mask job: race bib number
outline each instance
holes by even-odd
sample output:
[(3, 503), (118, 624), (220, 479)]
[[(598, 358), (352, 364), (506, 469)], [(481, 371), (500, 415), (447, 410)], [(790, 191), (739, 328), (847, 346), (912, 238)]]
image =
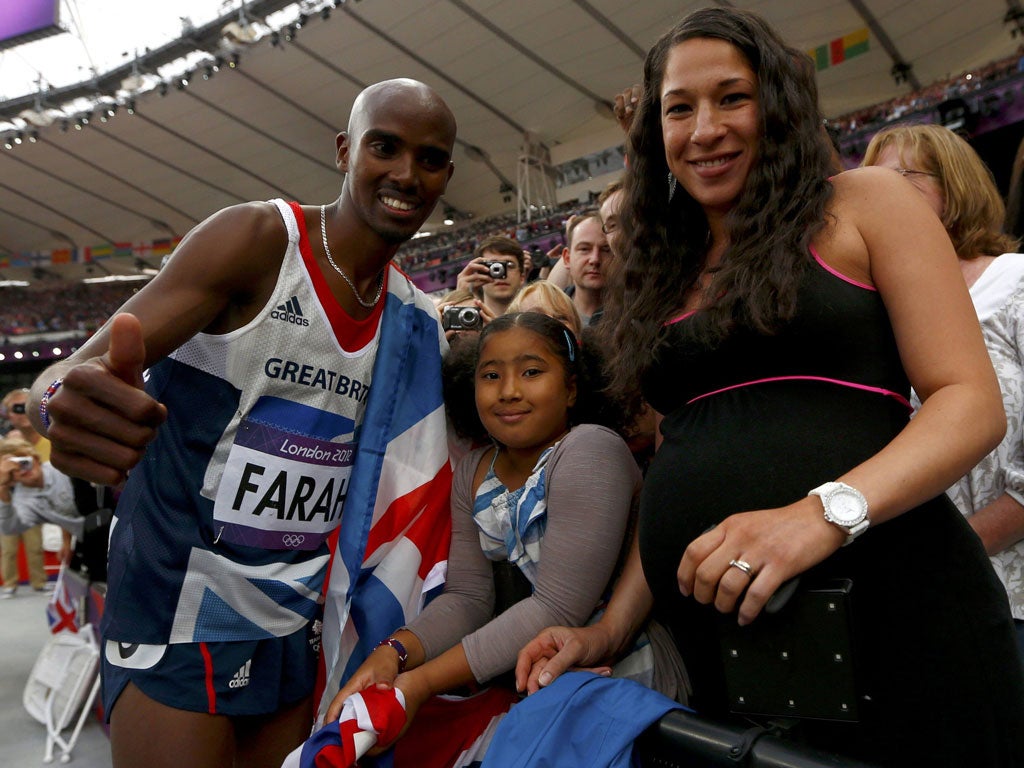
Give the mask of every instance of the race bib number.
[(348, 490), (356, 444), (334, 442), (295, 434), (274, 426), (243, 420), (240, 424), (214, 501), (214, 517), (216, 540), (269, 549), (315, 550), (339, 524)]

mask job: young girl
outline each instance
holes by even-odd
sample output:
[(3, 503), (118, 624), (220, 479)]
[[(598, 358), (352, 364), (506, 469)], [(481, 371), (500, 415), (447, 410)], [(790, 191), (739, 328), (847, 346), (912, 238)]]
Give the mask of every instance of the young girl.
[[(613, 430), (589, 422), (596, 393), (589, 389), (577, 339), (558, 320), (530, 312), (499, 317), (482, 330), (475, 367), (475, 400), (479, 421), (494, 443), (472, 451), (457, 465), (452, 492), (453, 529), (446, 590), (411, 623), (383, 641), (340, 691), (327, 714), (329, 721), (337, 718), (345, 697), (373, 685), (398, 687), (405, 694), (408, 721), (432, 695), (487, 682), (512, 669), (519, 649), (542, 628), (555, 622), (579, 626), (591, 615), (607, 588), (619, 557), (640, 475), (625, 443)], [(477, 735), (466, 736), (465, 727), (447, 759), (434, 761), (444, 749), (437, 744), (438, 728), (430, 729), (430, 764), (450, 764)], [(425, 749), (412, 749), (412, 733), (396, 748), (395, 762), (423, 765)], [(503, 712), (515, 698), (509, 687), (506, 693), (471, 704), (477, 711), (490, 706)], [(475, 730), (488, 724), (489, 713)], [(460, 729), (448, 723), (445, 732)]]

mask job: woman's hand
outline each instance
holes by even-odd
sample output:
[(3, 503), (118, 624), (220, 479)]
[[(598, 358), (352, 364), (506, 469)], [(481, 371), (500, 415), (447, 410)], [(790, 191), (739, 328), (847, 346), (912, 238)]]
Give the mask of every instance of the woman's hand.
[[(786, 507), (735, 514), (693, 541), (683, 555), (677, 574), (680, 591), (683, 595), (691, 595), (702, 604), (712, 604), (722, 613), (732, 612), (739, 604), (739, 625), (747, 625), (757, 617), (767, 601), (784, 582), (824, 560), (844, 543), (846, 535), (841, 529), (825, 520), (820, 499), (808, 497)], [(731, 561), (748, 564), (751, 570), (749, 575), (742, 568), (730, 565)]]
[(607, 666), (594, 666), (608, 657), (612, 650), (609, 636), (598, 623), (592, 626), (573, 628), (559, 626), (546, 628), (520, 651), (515, 669), (516, 689), (531, 694), (548, 685), (566, 670), (586, 667), (599, 674), (609, 675), (612, 670)]
[(393, 687), (398, 674), (398, 657), (395, 649), (386, 646), (376, 648), (341, 689), (333, 699), (327, 711), (325, 722), (330, 722), (338, 720), (346, 698), (371, 686), (376, 686), (381, 689), (388, 689)]

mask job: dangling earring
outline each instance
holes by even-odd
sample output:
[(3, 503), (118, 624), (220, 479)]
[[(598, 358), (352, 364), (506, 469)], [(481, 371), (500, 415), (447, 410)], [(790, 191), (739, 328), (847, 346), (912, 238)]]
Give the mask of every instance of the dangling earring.
[(675, 193), (677, 185), (677, 179), (671, 171), (668, 174), (668, 201), (671, 202)]

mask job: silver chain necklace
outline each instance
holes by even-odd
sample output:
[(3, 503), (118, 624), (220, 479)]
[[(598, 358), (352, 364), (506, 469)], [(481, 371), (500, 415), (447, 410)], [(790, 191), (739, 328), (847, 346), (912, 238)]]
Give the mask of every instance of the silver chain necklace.
[(364, 308), (371, 309), (375, 307), (381, 297), (383, 288), (383, 270), (378, 277), (378, 286), (376, 294), (373, 300), (369, 302), (365, 301), (356, 287), (354, 283), (342, 269), (334, 260), (329, 247), (326, 231), (326, 222), (325, 205), (321, 205), (320, 210), (322, 241), (325, 253), (330, 264), (342, 277), (352, 290), (357, 301)]

